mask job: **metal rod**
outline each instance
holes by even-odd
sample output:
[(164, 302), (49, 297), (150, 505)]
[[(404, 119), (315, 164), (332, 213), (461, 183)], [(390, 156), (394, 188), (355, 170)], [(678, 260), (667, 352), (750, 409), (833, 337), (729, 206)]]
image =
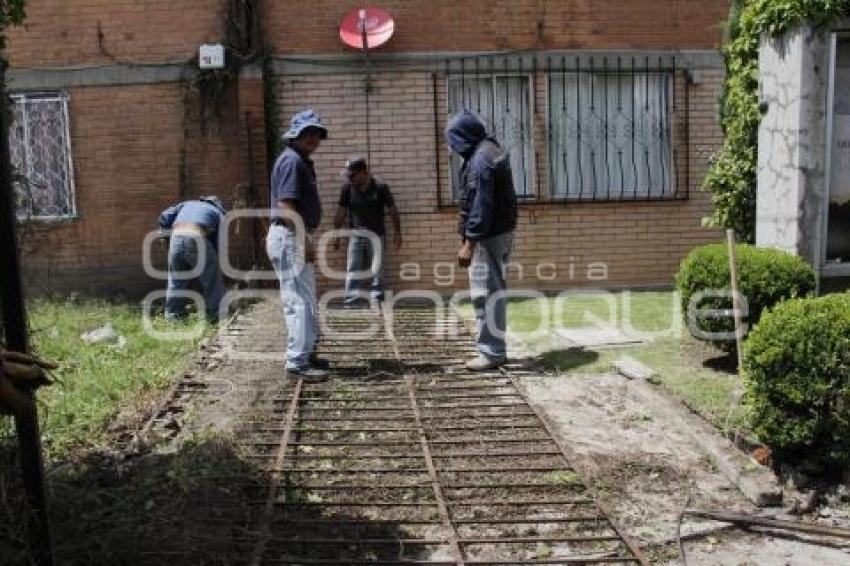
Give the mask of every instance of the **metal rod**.
[(276, 502), (277, 494), (283, 475), (289, 441), (299, 403), (299, 396), (303, 386), (303, 378), (299, 378), (296, 383), (291, 402), (287, 414), (285, 427), (281, 437), (279, 450), (276, 454), (264, 512), (261, 531), (262, 535), (258, 539), (253, 553), (252, 566), (259, 566), (263, 561), (266, 546), (272, 535), (270, 521)]
[(850, 539), (850, 529), (817, 524), (804, 523), (800, 521), (782, 520), (750, 516), (745, 514), (728, 512), (718, 512), (698, 510), (685, 511), (685, 515), (718, 521), (728, 522), (736, 524), (777, 528), (802, 532)]
[(485, 525), (492, 524), (510, 524), (514, 523), (519, 524), (561, 524), (589, 522), (607, 523), (607, 518), (603, 515), (586, 515), (582, 516), (565, 517), (551, 518), (518, 518), (496, 519), (454, 519), (454, 523), (461, 525), (466, 525), (481, 524)]
[(460, 542), (464, 544), (509, 544), (540, 543), (589, 542), (620, 541), (617, 536), (596, 535), (592, 536), (553, 536), (549, 537), (545, 536), (532, 537), (506, 537), (502, 538), (494, 537), (470, 538), (461, 539)]
[(586, 505), (595, 503), (592, 499), (556, 500), (512, 500), (508, 499), (505, 500), (449, 502), (450, 506), (457, 507), (488, 506), (496, 507), (503, 506), (539, 506), (543, 507), (553, 505)]
[[(8, 137), (10, 112), (4, 107), (0, 115), (0, 306), (6, 348), (23, 353), (28, 353), (27, 318), (17, 245), (15, 202), (12, 183), (12, 169)], [(32, 390), (23, 391), (32, 401), (31, 411), (15, 416), (17, 440), (23, 485), (28, 506), (27, 525), (29, 559), (37, 566), (48, 566), (53, 564), (52, 547), (49, 525), (49, 511), (44, 482), (44, 466), (37, 410)], [(6, 63), (0, 63), (0, 98), (7, 104), (6, 79)]]
[(442, 561), (420, 560), (408, 559), (410, 560), (373, 560), (339, 559), (314, 559), (292, 558), (290, 559), (278, 559), (269, 561), (270, 564), (290, 564), (294, 565), (309, 564), (321, 564), (351, 566), (353, 565), (372, 566), (393, 566), (416, 565), (451, 566), (457, 564), (452, 561)]
[(286, 523), (298, 525), (322, 525), (326, 526), (343, 525), (368, 526), (369, 527), (380, 525), (405, 525), (409, 524), (416, 525), (440, 525), (442, 521), (436, 520), (408, 519), (387, 520), (375, 519), (353, 519), (346, 518), (342, 519), (283, 519)]
[(336, 545), (350, 545), (354, 544), (367, 545), (396, 545), (400, 546), (411, 545), (422, 545), (429, 546), (447, 544), (443, 539), (424, 539), (402, 538), (352, 538), (348, 539), (338, 538), (290, 538), (278, 537), (283, 540), (290, 544), (313, 544)]
[[(646, 171), (647, 173), (647, 196), (652, 197), (652, 172), (649, 157), (649, 137), (651, 134), (651, 127), (644, 127), (644, 133), (646, 140), (644, 150)], [(649, 82), (650, 78), (649, 57), (645, 57), (645, 71), (644, 76), (645, 96), (644, 98), (645, 108), (642, 121), (646, 122), (649, 118), (650, 105), (649, 98)]]
[(609, 134), (610, 130), (609, 115), (609, 86), (608, 61), (607, 57), (603, 57), (603, 64), (604, 99), (604, 106), (605, 118), (604, 125), (605, 129), (604, 140), (604, 157), (606, 172), (606, 198), (610, 198), (611, 178), (609, 159)]
[[(435, 172), (437, 203), (438, 209), (442, 204), (442, 188), (441, 141), (441, 132), (442, 128), (440, 122), (438, 108), (439, 104), (438, 99), (438, 76), (436, 72), (431, 73), (432, 83), (433, 109), (434, 134), (435, 152)], [(448, 75), (446, 75), (447, 79), (448, 82)]]
[[(523, 190), (522, 195), (525, 196), (529, 194), (527, 183), (528, 179), (526, 161), (525, 140), (526, 142), (525, 123), (525, 106), (527, 94), (527, 89), (523, 87), (523, 69), (522, 56), (518, 60), (518, 68), (519, 76), (517, 80), (520, 93), (519, 101), (520, 107), (520, 120), (519, 124), (520, 134), (521, 168), (523, 176)], [(529, 81), (529, 88), (532, 86)]]
[(385, 502), (349, 501), (285, 501), (277, 500), (275, 504), (279, 506), (300, 507), (434, 507), (438, 506), (437, 502)]
[(478, 458), (509, 457), (538, 457), (556, 455), (560, 455), (560, 453), (556, 451), (544, 451), (540, 452), (468, 452), (452, 454), (448, 453), (442, 454), (434, 454), (433, 458), (465, 458), (474, 457)]
[(445, 483), (443, 488), (455, 490), (476, 489), (509, 489), (520, 488), (527, 489), (546, 488), (550, 489), (554, 488), (563, 489), (563, 485), (556, 483), (494, 483), (490, 484), (472, 483)]
[[(572, 564), (609, 564), (613, 562), (622, 563), (632, 563), (639, 562), (636, 558), (601, 556), (596, 555), (584, 557), (561, 557), (549, 559), (532, 559), (524, 560), (519, 564), (551, 564), (555, 565)], [(501, 561), (503, 560), (491, 561), (484, 560), (468, 562), (469, 565), (484, 566), (491, 566), (506, 565), (513, 566), (519, 563), (515, 560), (511, 561)]]
[(425, 468), (338, 468), (334, 469), (314, 468), (284, 468), (285, 473), (294, 473), (298, 474), (305, 473), (326, 475), (331, 474), (341, 475), (358, 473), (381, 474), (400, 474), (421, 473), (423, 474), (429, 471)]
[(737, 355), (737, 370), (739, 375), (743, 368), (743, 331), (742, 308), (739, 291), (738, 264), (737, 260), (735, 230), (727, 228), (726, 232), (730, 274), (735, 332)]
[[(430, 482), (419, 484), (381, 484), (369, 485), (347, 484), (299, 484), (290, 487), (295, 489), (304, 490), (328, 491), (343, 490), (381, 490), (385, 489), (392, 490), (421, 489), (431, 489), (432, 486)], [(420, 453), (419, 458), (423, 457)]]
[(632, 56), (631, 89), (631, 143), (631, 159), (634, 177), (633, 192), (633, 197), (637, 199), (638, 174), (636, 164), (636, 149), (635, 144), (636, 128), (635, 113), (636, 109), (635, 104), (635, 58)]
[(450, 420), (455, 421), (462, 418), (475, 419), (475, 420), (486, 419), (502, 419), (510, 417), (524, 416), (533, 416), (533, 413), (527, 412), (518, 412), (505, 415), (472, 415), (463, 417), (453, 416), (422, 416), (423, 420)]
[(410, 402), (410, 406), (420, 430), (420, 441), (428, 470), (432, 483), (433, 491), (443, 523), (445, 529), (449, 536), (449, 543), (456, 561), (459, 566), (465, 565), (465, 556), (458, 541), (459, 535), (446, 505), (439, 479), (430, 451), (429, 441), (425, 433), (412, 380), (408, 375), (404, 377), (407, 384)]
[(515, 467), (491, 468), (484, 467), (464, 468), (442, 468), (437, 471), (448, 474), (453, 473), (502, 473), (525, 472), (552, 472), (565, 470), (566, 466), (519, 466)]

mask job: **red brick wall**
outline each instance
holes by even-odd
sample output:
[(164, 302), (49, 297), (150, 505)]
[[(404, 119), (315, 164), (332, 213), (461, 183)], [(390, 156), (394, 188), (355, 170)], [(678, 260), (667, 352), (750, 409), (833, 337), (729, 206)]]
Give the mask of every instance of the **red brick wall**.
[(86, 64), (111, 64), (118, 61), (154, 63), (168, 61), (185, 61), (197, 55), (198, 46), (203, 43), (222, 40), (224, 31), (225, 0), (194, 0), (190, 2), (169, 0), (40, 0), (27, 3), (25, 24), (9, 31), (8, 57), (13, 68), (47, 67)]
[[(23, 263), (33, 292), (75, 290), (99, 293), (122, 293), (133, 295), (165, 284), (143, 275), (142, 244), (145, 234), (155, 228), (159, 211), (181, 199), (181, 187), (185, 187), (187, 199), (217, 193), (228, 205), (245, 197), (250, 176), (244, 122), (246, 112), (251, 112), (255, 173), (260, 197), (266, 199), (265, 151), (262, 85), (258, 79), (249, 79), (229, 90), (221, 118), (211, 118), (204, 133), (192, 111), (185, 113), (185, 92), (182, 84), (70, 88), (70, 126), (75, 177), (75, 195), (79, 218), (55, 223), (33, 223), (23, 228)], [(244, 253), (250, 249), (248, 225), (241, 229), (235, 248)], [(181, 156), (185, 153), (186, 182), (181, 182)], [(164, 246), (156, 245), (157, 258), (164, 254)], [(189, 109), (197, 108), (190, 95)]]
[[(27, 229), (25, 263), (32, 280), (51, 290), (75, 289), (133, 293), (162, 285), (141, 274), (141, 241), (162, 208), (181, 197), (213, 193), (243, 202), (250, 173), (247, 158), (245, 119), (252, 123), (254, 170), (260, 197), (266, 199), (267, 183), (261, 79), (244, 79), (226, 95), (220, 113), (203, 132), (192, 119), (181, 84), (69, 88), (77, 205), (81, 218), (64, 223), (35, 225)], [(384, 52), (522, 49), (701, 49), (717, 47), (720, 36), (718, 23), (726, 14), (729, 0), (510, 0), (388, 0), (380, 4), (396, 18), (397, 33)], [(558, 263), (560, 276), (557, 282), (536, 282), (535, 286), (556, 288), (585, 273), (587, 261), (609, 262), (609, 284), (665, 283), (686, 249), (717, 234), (699, 228), (699, 218), (709, 210), (707, 197), (696, 190), (711, 152), (720, 142), (715, 113), (719, 73), (706, 73), (706, 81), (691, 90), (691, 199), (680, 202), (628, 204), (572, 204), (523, 207), (515, 258), (524, 265), (544, 259)], [(43, 0), (28, 3), (26, 25), (11, 31), (8, 52), (13, 68), (107, 66), (120, 62), (160, 63), (186, 61), (196, 56), (199, 43), (224, 41), (226, 0), (167, 1), (163, 0)], [(433, 96), (430, 74), (408, 73), (394, 79), (378, 76), (372, 103), (374, 169), (390, 182), (399, 199), (406, 239), (405, 248), (389, 265), (391, 283), (398, 288), (433, 285), (434, 263), (453, 260), (455, 211), (435, 208), (437, 176), (434, 166)], [(280, 77), (281, 124), (295, 110), (312, 105), (325, 115), (335, 134), (317, 155), (328, 224), (335, 208), (339, 169), (349, 153), (364, 151), (362, 90), (355, 76)], [(277, 2), (259, 1), (265, 36), (277, 55), (343, 52), (337, 33), (339, 21), (356, 3), (323, 0)], [(398, 265), (415, 259), (423, 262), (423, 281), (398, 281)], [(545, 192), (545, 130), (536, 118), (539, 179)], [(446, 154), (441, 154), (443, 195), (449, 192)], [(537, 107), (546, 96), (538, 82)], [(440, 85), (438, 104), (444, 105), (445, 89)], [(250, 251), (243, 239), (239, 253)], [(341, 253), (331, 259), (340, 267)]]
[[(390, 52), (421, 51), (525, 49), (712, 48), (717, 47), (720, 39), (719, 22), (728, 15), (728, 0), (394, 0), (386, 0), (378, 4), (392, 15), (396, 23), (396, 34), (382, 50)], [(334, 0), (310, 0), (306, 1), (266, 2), (263, 9), (267, 35), (278, 53), (324, 53), (345, 51), (338, 37), (338, 27), (345, 14), (359, 3)]]
[[(677, 140), (677, 155), (690, 157), (690, 196), (687, 200), (629, 203), (558, 203), (521, 206), (513, 260), (522, 266), (523, 278), (514, 272), (513, 284), (538, 289), (560, 290), (573, 285), (612, 286), (668, 284), (682, 258), (692, 246), (720, 238), (718, 232), (701, 227), (701, 218), (709, 213), (709, 196), (698, 189), (711, 153), (718, 147), (722, 137), (717, 122), (717, 94), (722, 78), (721, 71), (704, 72), (703, 83), (689, 87), (690, 147), (686, 152), (684, 137)], [(437, 172), (435, 168), (434, 99), (432, 78), (429, 73), (376, 74), (370, 96), (372, 171), (390, 184), (403, 217), (404, 247), (401, 252), (389, 251), (387, 282), (396, 290), (425, 288), (443, 290), (466, 287), (465, 273), (458, 272), (453, 284), (443, 284), (450, 267), (437, 265), (443, 262), (453, 263), (458, 242), (455, 230), (456, 208), (437, 208)], [(282, 76), (278, 82), (282, 120), (309, 104), (323, 117), (332, 134), (315, 155), (324, 210), (323, 229), (331, 228), (339, 192), (339, 171), (349, 155), (366, 153), (365, 100), (362, 75), (307, 76)], [(538, 77), (534, 106), (540, 114), (535, 119), (545, 126), (545, 76)], [(442, 168), (440, 173), (444, 200), (450, 194), (447, 150), (440, 139)], [(545, 128), (537, 127), (536, 147), (538, 168), (545, 167)], [(441, 77), (437, 85), (439, 126), (441, 133), (445, 115), (445, 82)], [(419, 263), (422, 278), (403, 280), (400, 271), (403, 263)], [(607, 279), (595, 280), (589, 265), (598, 261), (607, 265)], [(537, 277), (538, 264), (555, 263), (557, 277), (548, 281), (548, 267)], [(344, 269), (343, 251), (331, 253), (330, 264), (337, 269)], [(537, 177), (543, 181), (537, 188), (539, 194), (547, 195), (545, 168)], [(323, 288), (340, 287), (341, 282), (319, 278)], [(684, 90), (684, 80), (676, 88)]]

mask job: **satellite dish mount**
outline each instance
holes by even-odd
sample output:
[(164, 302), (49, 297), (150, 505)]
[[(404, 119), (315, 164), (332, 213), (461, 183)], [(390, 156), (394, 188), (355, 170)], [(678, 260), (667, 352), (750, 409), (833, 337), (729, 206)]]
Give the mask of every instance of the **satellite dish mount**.
[(340, 38), (344, 44), (363, 53), (365, 61), (366, 74), (364, 84), (365, 90), (366, 120), (367, 158), (371, 163), (370, 108), (370, 93), (372, 89), (371, 61), (368, 52), (387, 43), (394, 33), (395, 24), (391, 16), (386, 11), (373, 6), (365, 5), (347, 13), (340, 25)]

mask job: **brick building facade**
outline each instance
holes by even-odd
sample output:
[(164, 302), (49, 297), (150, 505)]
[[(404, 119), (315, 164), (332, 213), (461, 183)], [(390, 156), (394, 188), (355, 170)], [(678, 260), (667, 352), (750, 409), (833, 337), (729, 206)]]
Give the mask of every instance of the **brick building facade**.
[[(698, 189), (712, 152), (718, 147), (717, 97), (723, 74), (717, 47), (729, 2), (688, 0), (581, 1), (563, 0), (387, 1), (380, 5), (396, 18), (395, 36), (368, 60), (340, 45), (338, 23), (352, 5), (337, 1), (285, 2), (221, 0), (107, 2), (46, 0), (30, 6), (26, 24), (9, 35), (9, 89), (32, 103), (33, 116), (22, 114), (37, 135), (39, 95), (58, 97), (66, 106), (71, 194), (50, 218), (32, 219), (23, 226), (24, 263), (35, 290), (138, 294), (163, 285), (142, 271), (142, 242), (162, 208), (179, 199), (214, 193), (231, 205), (267, 203), (267, 139), (285, 129), (290, 114), (308, 106), (321, 113), (332, 134), (315, 156), (325, 214), (323, 228), (330, 228), (338, 197), (340, 168), (350, 154), (369, 154), (374, 172), (391, 184), (401, 213), (405, 239), (402, 251), (389, 253), (388, 282), (395, 289), (423, 288), (442, 291), (465, 287), (464, 276), (450, 277), (456, 245), (452, 165), (440, 134), (450, 112), (467, 106), (489, 117), (490, 126), (505, 138), (514, 158), (515, 180), (524, 194), (511, 276), (515, 286), (552, 290), (581, 286), (607, 287), (666, 284), (689, 248), (719, 236), (699, 225), (709, 206), (709, 197)], [(233, 66), (226, 77), (197, 73), (194, 58), (201, 43), (226, 43)], [(256, 224), (244, 220), (235, 227), (234, 264), (249, 266), (265, 251), (250, 244)], [(342, 253), (329, 250), (329, 265), (342, 269)], [(26, 155), (38, 175), (38, 151)], [(23, 145), (35, 147), (28, 129)], [(322, 278), (325, 288), (339, 285)]]

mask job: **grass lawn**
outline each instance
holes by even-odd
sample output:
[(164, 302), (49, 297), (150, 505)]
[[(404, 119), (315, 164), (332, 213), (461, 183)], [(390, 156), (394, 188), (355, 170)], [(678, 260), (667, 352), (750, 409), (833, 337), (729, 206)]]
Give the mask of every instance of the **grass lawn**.
[[(510, 301), (508, 309), (509, 331), (531, 348), (540, 341), (533, 331), (539, 328), (546, 308), (549, 312), (549, 333), (558, 327), (569, 328), (593, 327), (595, 319), (605, 325), (615, 326), (631, 335), (631, 329), (655, 335), (647, 344), (592, 349), (578, 348), (557, 349), (542, 353), (541, 360), (553, 369), (579, 378), (583, 375), (610, 372), (614, 361), (626, 354), (658, 371), (659, 385), (679, 398), (695, 411), (724, 431), (745, 429), (745, 410), (735, 395), (741, 382), (734, 372), (734, 363), (723, 352), (693, 339), (680, 321), (681, 315), (678, 309), (678, 298), (674, 292), (624, 292), (599, 294), (577, 293), (563, 300), (548, 297), (543, 308), (537, 300), (525, 299)], [(467, 303), (460, 308), (467, 316), (472, 316), (471, 306)]]
[[(167, 387), (203, 337), (209, 335), (213, 327), (207, 326), (200, 338), (175, 341), (157, 339), (146, 332), (138, 305), (112, 304), (101, 301), (87, 301), (72, 303), (56, 300), (39, 299), (28, 303), (33, 348), (40, 356), (59, 362), (60, 368), (54, 374), (59, 382), (40, 391), (38, 395), (44, 448), (47, 458), (65, 458), (75, 449), (101, 446), (106, 442), (108, 422), (119, 412), (133, 409), (152, 391)], [(126, 341), (124, 345), (106, 342), (89, 344), (81, 339), (82, 333), (102, 326), (109, 322)], [(0, 437), (9, 435), (13, 426), (11, 419), (0, 419)], [(163, 320), (154, 320), (154, 328), (160, 330), (168, 328)], [(189, 321), (186, 330), (196, 321)]]

